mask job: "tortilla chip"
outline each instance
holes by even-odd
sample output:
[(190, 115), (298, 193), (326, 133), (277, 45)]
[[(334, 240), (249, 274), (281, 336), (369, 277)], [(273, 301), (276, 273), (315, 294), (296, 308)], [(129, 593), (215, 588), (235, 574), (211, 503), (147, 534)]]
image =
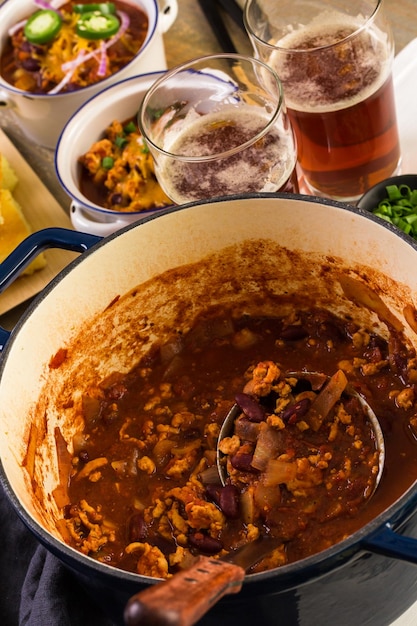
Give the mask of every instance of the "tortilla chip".
[(5, 156), (0, 154), (0, 188), (9, 190), (12, 192), (15, 188), (18, 182), (18, 178), (16, 173), (10, 164)]
[[(0, 263), (17, 247), (17, 245), (31, 233), (31, 229), (22, 212), (21, 208), (12, 195), (10, 190), (6, 189), (0, 189)], [(21, 274), (28, 275), (45, 267), (46, 261), (44, 254), (40, 254), (32, 262)]]

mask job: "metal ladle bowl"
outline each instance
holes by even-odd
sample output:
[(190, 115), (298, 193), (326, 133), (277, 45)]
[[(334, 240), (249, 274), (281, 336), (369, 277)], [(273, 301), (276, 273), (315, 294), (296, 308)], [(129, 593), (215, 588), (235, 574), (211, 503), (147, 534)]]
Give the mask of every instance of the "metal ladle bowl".
[[(383, 472), (385, 464), (385, 446), (384, 437), (381, 426), (377, 417), (372, 408), (362, 395), (361, 395), (348, 384), (344, 393), (357, 399), (360, 403), (370, 423), (371, 423), (375, 438), (375, 446), (378, 453), (378, 471), (372, 492), (369, 497), (374, 494), (380, 482)], [(221, 441), (233, 434), (235, 421), (239, 415), (243, 412), (241, 407), (236, 402), (227, 414), (221, 427), (217, 443), (216, 456), (217, 467), (221, 482), (223, 486), (227, 483), (228, 477), (226, 459), (226, 455), (221, 452), (220, 447)], [(284, 376), (289, 377), (293, 376), (306, 379), (310, 376), (321, 375), (317, 372), (302, 371), (300, 372), (289, 372)]]

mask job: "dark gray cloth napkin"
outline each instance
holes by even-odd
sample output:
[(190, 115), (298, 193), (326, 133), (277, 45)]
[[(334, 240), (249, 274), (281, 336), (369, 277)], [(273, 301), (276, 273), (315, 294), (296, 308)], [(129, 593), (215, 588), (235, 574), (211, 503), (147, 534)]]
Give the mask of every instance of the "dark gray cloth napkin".
[(28, 530), (17, 515), (0, 486), (0, 623), (4, 626), (113, 626), (111, 622), (94, 602), (79, 583), (75, 575), (65, 568), (58, 559), (46, 550)]

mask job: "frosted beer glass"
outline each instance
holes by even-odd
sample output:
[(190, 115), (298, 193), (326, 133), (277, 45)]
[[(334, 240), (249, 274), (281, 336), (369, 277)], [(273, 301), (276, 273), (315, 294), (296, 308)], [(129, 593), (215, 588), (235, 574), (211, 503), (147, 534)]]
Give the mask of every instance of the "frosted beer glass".
[(296, 151), (292, 129), (286, 112), (281, 84), (275, 72), (260, 60), (236, 54), (220, 54), (199, 58), (173, 69), (154, 83), (145, 96), (138, 116), (139, 126), (154, 159), (156, 176), (167, 195), (177, 204), (218, 196), (240, 193), (286, 191), (297, 192)]
[(245, 26), (257, 56), (276, 70), (283, 84), (288, 111), (297, 140), (299, 162), (306, 182), (312, 193), (346, 201), (355, 200), (374, 184), (396, 173), (400, 162), (400, 150), (391, 71), (394, 52), (392, 33), (382, 9), (382, 0), (247, 0), (244, 13)]

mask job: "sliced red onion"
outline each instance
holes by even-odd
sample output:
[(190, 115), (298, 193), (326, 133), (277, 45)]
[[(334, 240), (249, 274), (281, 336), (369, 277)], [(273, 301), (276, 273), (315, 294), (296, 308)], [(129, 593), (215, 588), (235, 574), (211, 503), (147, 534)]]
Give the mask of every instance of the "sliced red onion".
[(57, 1), (51, 0), (50, 2), (47, 0), (33, 0), (35, 5), (42, 9), (47, 9), (52, 10), (58, 13), (58, 9), (68, 0), (55, 0)]
[(105, 44), (103, 40), (101, 40), (100, 45), (100, 58), (99, 67), (97, 73), (97, 75), (101, 77), (105, 76), (106, 72), (107, 64), (107, 57), (106, 48)]
[(69, 66), (66, 71), (64, 78), (51, 90), (47, 93), (52, 95), (60, 92), (63, 88), (71, 79), (77, 67), (83, 63), (85, 59), (85, 55), (84, 50), (81, 50), (75, 60), (69, 63), (64, 64), (65, 66)]
[(122, 11), (117, 11), (117, 15), (119, 16), (121, 24), (119, 29), (115, 35), (105, 44), (107, 49), (108, 48), (121, 38), (128, 28), (130, 24), (130, 20), (129, 15)]
[(21, 28), (26, 24), (27, 20), (28, 19), (24, 19), (9, 28), (8, 33), (9, 36), (11, 37)]
[[(61, 67), (62, 71), (66, 73), (66, 74), (62, 81), (52, 90), (47, 93), (52, 94), (58, 93), (70, 80), (76, 68), (83, 63), (92, 58), (97, 58), (99, 51), (95, 50), (87, 54), (81, 54), (85, 51), (82, 50), (74, 60), (64, 63)], [(102, 42), (103, 48), (101, 45), (101, 54), (99, 64), (99, 70), (98, 75), (100, 76), (99, 72), (103, 61), (103, 49), (104, 52), (116, 42), (126, 31), (130, 24), (130, 19), (128, 15), (122, 11), (118, 11), (117, 14), (120, 17), (121, 23), (119, 30), (107, 43)]]
[(115, 38), (119, 35), (124, 34), (124, 33), (129, 26), (130, 24), (130, 19), (128, 14), (122, 11), (117, 11), (117, 15), (119, 16), (121, 21), (121, 25), (119, 31), (115, 34)]

